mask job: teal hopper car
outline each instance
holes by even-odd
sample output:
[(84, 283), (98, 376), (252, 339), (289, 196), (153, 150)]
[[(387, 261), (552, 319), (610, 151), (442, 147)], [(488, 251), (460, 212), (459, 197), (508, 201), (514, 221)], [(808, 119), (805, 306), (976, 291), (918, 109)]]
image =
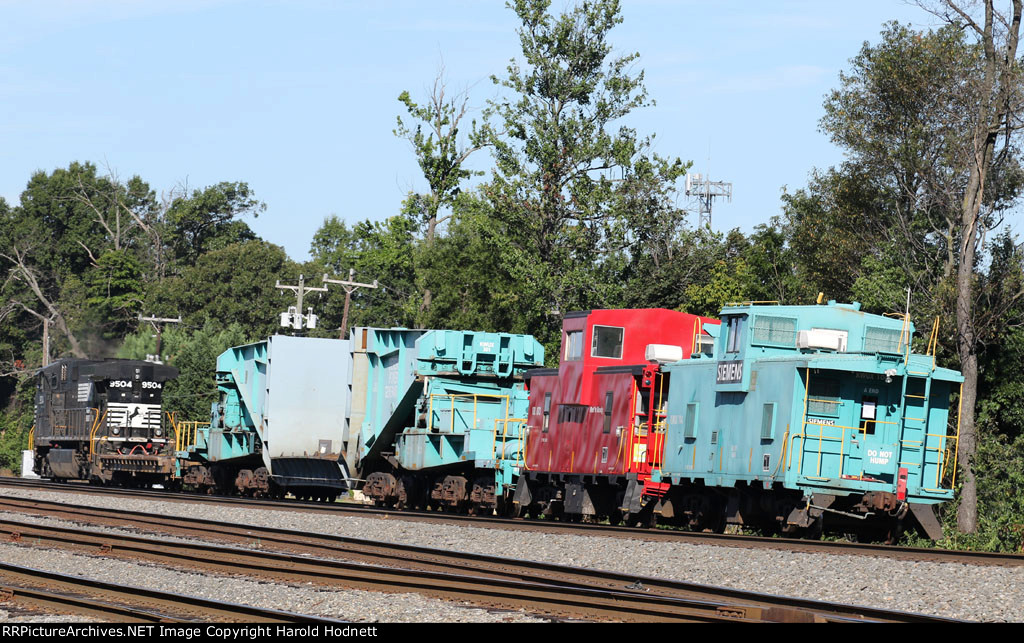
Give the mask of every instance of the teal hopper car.
[(345, 340), (294, 337), (275, 335), (261, 342), (230, 348), (218, 357), (216, 376), (219, 400), (212, 405), (211, 421), (178, 430), (185, 435), (178, 452), (182, 483), (196, 489), (261, 497), (281, 497), (288, 492), (300, 498), (330, 500), (349, 488), (343, 460), (338, 461), (347, 435), (348, 387), (350, 368), (349, 342)]
[(352, 423), (362, 422), (350, 462), (364, 480), (363, 494), (381, 504), (401, 506), (435, 506), (484, 513), (502, 509), (513, 489), (522, 464), (522, 427), (525, 422), (528, 397), (521, 374), (544, 363), (544, 348), (529, 335), (443, 330), (359, 329), (355, 329)]

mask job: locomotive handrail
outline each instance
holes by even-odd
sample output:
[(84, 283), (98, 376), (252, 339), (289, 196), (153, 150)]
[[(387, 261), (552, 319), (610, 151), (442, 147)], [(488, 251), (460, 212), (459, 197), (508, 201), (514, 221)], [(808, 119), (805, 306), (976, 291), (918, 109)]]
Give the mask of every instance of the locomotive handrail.
[(89, 434), (89, 456), (91, 457), (95, 451), (95, 447), (96, 433), (101, 425), (102, 421), (106, 418), (107, 413), (106, 408), (101, 415), (98, 408), (91, 408), (96, 414), (94, 422)]
[(175, 452), (180, 451), (179, 445), (180, 439), (179, 432), (177, 428), (174, 416), (174, 413), (166, 411), (164, 413), (167, 419), (171, 429), (174, 433)]

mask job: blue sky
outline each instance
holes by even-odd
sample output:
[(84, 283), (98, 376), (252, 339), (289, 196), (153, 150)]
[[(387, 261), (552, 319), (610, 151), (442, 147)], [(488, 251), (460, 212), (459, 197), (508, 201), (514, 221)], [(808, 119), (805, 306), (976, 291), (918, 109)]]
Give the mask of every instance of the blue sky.
[[(471, 106), (479, 109), (497, 93), (489, 75), (503, 73), (509, 60), (519, 54), (515, 15), (498, 0), (381, 0), (375, 3), (314, 0), (240, 2), (229, 0), (0, 0), (0, 195), (14, 205), (32, 172), (88, 160), (125, 178), (137, 173), (160, 193), (185, 183), (193, 189), (221, 181), (246, 181), (268, 208), (250, 224), (261, 237), (283, 246), (294, 260), (307, 259), (311, 238), (326, 216), (335, 214), (351, 222), (395, 215), (406, 192), (426, 189), (408, 143), (392, 135), (403, 89), (424, 99), (442, 63), (450, 90), (468, 90)], [(894, 18), (922, 29), (935, 24), (934, 17), (900, 0), (862, 0), (853, 4), (818, 0), (737, 0), (714, 2), (622, 0), (624, 21), (610, 35), (617, 54), (639, 52), (649, 94), (658, 104), (634, 114), (628, 122), (642, 133), (656, 133), (656, 152), (694, 162), (694, 170), (734, 184), (733, 202), (715, 204), (712, 228), (749, 230), (779, 212), (781, 188), (796, 189), (806, 184), (809, 171), (841, 162), (841, 154), (818, 129), (823, 99), (865, 40), (877, 42), (883, 23)], [(487, 170), (491, 162), (485, 151), (472, 158), (476, 167)]]

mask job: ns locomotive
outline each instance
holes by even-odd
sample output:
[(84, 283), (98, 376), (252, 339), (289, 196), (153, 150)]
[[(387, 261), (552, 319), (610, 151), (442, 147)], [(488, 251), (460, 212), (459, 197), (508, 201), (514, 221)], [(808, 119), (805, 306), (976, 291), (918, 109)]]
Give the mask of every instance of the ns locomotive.
[(42, 476), (60, 480), (87, 480), (94, 483), (138, 486), (170, 483), (175, 470), (174, 436), (162, 412), (162, 395), (164, 384), (178, 375), (177, 369), (142, 361), (110, 360), (62, 359), (38, 371), (31, 444), (33, 448), (35, 471)]
[[(959, 419), (949, 406), (963, 378), (957, 371), (936, 367), (932, 343), (928, 355), (913, 354), (908, 343), (915, 329), (909, 321), (864, 313), (859, 306), (831, 303), (825, 306), (731, 305), (721, 311), (722, 325), (705, 323), (693, 334), (709, 336), (708, 351), (681, 346), (688, 359), (657, 359), (664, 348), (648, 346), (645, 362), (630, 359), (650, 337), (644, 317), (633, 315), (604, 326), (593, 321), (605, 310), (566, 316), (563, 337), (563, 361), (559, 371), (527, 373), (531, 385), (526, 467), (513, 499), (520, 513), (559, 515), (572, 519), (610, 518), (652, 524), (657, 521), (719, 532), (729, 523), (797, 535), (817, 535), (824, 529), (875, 539), (893, 539), (908, 526), (934, 539), (942, 535), (932, 507), (951, 498)], [(590, 347), (593, 359), (609, 334), (618, 346), (611, 356), (621, 363), (577, 357), (574, 341)], [(618, 404), (623, 377), (633, 379), (633, 396)]]

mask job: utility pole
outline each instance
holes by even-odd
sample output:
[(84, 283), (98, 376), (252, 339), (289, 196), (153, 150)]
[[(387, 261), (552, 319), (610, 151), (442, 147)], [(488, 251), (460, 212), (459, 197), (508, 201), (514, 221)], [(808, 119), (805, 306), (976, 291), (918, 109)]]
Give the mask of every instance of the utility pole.
[(43, 361), (42, 365), (44, 368), (49, 365), (50, 361), (49, 340), (49, 326), (55, 317), (56, 313), (55, 313), (48, 318), (42, 317), (43, 325)]
[[(182, 320), (180, 315), (175, 319), (167, 318), (145, 317), (141, 313), (137, 319), (144, 322), (147, 321), (151, 323), (156, 331), (156, 339), (157, 337), (155, 359), (146, 361), (153, 361), (159, 364), (163, 364), (162, 347), (162, 324), (167, 323), (181, 323)], [(147, 355), (147, 358), (151, 356)]]
[(49, 337), (49, 328), (50, 324), (57, 316), (59, 312), (54, 312), (48, 317), (40, 314), (26, 307), (26, 311), (36, 317), (42, 322), (43, 328), (43, 332), (42, 345), (43, 343), (42, 368), (48, 366), (50, 362)]
[(347, 324), (350, 306), (351, 295), (353, 291), (360, 287), (373, 288), (378, 288), (378, 281), (374, 280), (372, 284), (353, 282), (355, 269), (349, 268), (349, 280), (339, 280), (329, 279), (326, 273), (323, 276), (323, 283), (332, 283), (342, 285), (346, 292), (346, 296), (344, 308), (343, 317), (339, 339), (345, 339), (347, 332)]
[(303, 327), (311, 329), (316, 327), (316, 317), (312, 312), (312, 307), (307, 315), (302, 315), (303, 300), (305, 293), (313, 291), (324, 292), (328, 291), (326, 287), (306, 287), (304, 284), (304, 276), (300, 274), (298, 286), (281, 285), (278, 279), (274, 287), (281, 289), (294, 290), (297, 294), (297, 307), (290, 307), (287, 312), (281, 314), (281, 325), (284, 327), (290, 327), (300, 331)]

